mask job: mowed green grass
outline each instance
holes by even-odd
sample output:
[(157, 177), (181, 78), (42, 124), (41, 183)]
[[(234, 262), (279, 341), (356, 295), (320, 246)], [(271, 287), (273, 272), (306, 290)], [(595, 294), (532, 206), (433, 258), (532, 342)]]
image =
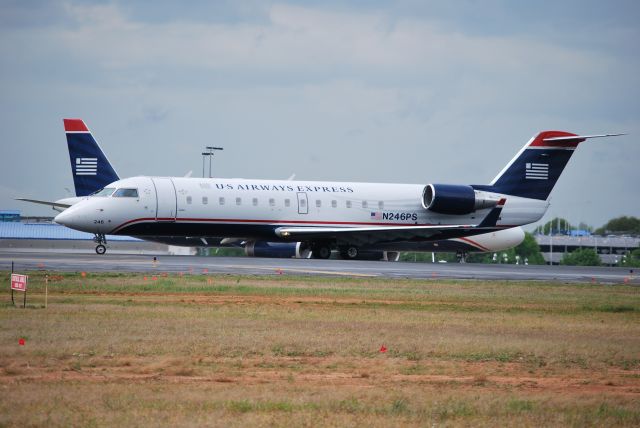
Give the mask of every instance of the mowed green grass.
[[(54, 274), (50, 275), (48, 308), (44, 310), (44, 272), (33, 272), (27, 310), (12, 306), (8, 293), (0, 309), (0, 425), (218, 425), (231, 426), (264, 425), (361, 426), (415, 425), (636, 426), (640, 423), (640, 289), (631, 286), (483, 281), (435, 281), (274, 276), (194, 276), (123, 274)], [(8, 291), (8, 274), (2, 273), (0, 287)]]

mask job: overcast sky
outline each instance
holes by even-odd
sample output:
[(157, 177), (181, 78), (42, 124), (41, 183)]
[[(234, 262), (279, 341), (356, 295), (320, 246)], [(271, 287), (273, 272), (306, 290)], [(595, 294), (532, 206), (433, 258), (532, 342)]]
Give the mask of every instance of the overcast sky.
[(284, 179), (295, 173), (298, 180), (310, 180), (488, 184), (529, 138), (541, 130), (563, 130), (584, 134), (625, 131), (629, 136), (582, 143), (557, 184), (545, 220), (557, 215), (599, 226), (614, 216), (640, 214), (640, 3), (636, 1), (423, 1), (285, 2), (251, 1), (153, 2), (0, 1), (0, 209), (21, 209), (24, 214), (51, 215), (51, 210), (12, 200), (18, 196), (51, 200), (67, 196), (66, 188), (74, 190), (61, 118), (83, 117), (121, 176), (202, 174), (200, 153), (205, 145), (225, 146), (213, 161), (215, 176)]

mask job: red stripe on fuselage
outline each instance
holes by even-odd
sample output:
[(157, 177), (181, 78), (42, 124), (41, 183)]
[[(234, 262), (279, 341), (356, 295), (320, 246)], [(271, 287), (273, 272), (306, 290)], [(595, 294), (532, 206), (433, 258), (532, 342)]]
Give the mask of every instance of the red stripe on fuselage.
[[(196, 218), (177, 218), (174, 222), (196, 222), (219, 223), (223, 224), (232, 223), (239, 223), (244, 224), (251, 223), (281, 225), (300, 224), (315, 225), (339, 225), (362, 226), (428, 226), (432, 224), (415, 224), (383, 223), (361, 222), (343, 222), (321, 221), (291, 220), (271, 220), (249, 219), (218, 219)], [(113, 229), (112, 233), (132, 223), (150, 221), (173, 221), (173, 218), (138, 218), (126, 222)]]
[[(333, 225), (362, 226), (403, 226), (407, 227), (418, 226), (435, 226), (434, 224), (388, 223), (356, 222), (343, 222), (321, 221), (291, 220), (274, 220), (242, 219), (217, 219), (195, 218), (177, 218), (174, 223), (187, 222), (199, 222), (225, 224), (235, 223), (246, 224), (250, 223), (259, 224), (284, 225), (296, 224), (315, 225), (320, 225), (324, 226)], [(138, 218), (126, 222), (118, 226), (111, 231), (111, 235), (115, 233), (126, 226), (139, 222), (156, 221), (165, 222), (174, 221), (174, 218)], [(498, 226), (498, 228), (504, 228), (515, 227), (511, 225), (509, 226)]]

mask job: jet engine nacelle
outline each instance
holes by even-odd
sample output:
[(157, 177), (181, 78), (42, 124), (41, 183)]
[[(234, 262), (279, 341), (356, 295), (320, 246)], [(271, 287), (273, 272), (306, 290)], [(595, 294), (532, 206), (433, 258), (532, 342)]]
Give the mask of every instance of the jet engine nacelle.
[(246, 255), (250, 257), (283, 258), (310, 258), (311, 252), (305, 243), (299, 242), (277, 242), (255, 241), (249, 241), (244, 245)]
[(422, 204), (424, 208), (437, 213), (444, 214), (462, 215), (469, 214), (477, 210), (494, 207), (499, 202), (499, 197), (491, 193), (482, 191), (475, 190), (472, 186), (466, 185), (429, 184), (423, 189)]

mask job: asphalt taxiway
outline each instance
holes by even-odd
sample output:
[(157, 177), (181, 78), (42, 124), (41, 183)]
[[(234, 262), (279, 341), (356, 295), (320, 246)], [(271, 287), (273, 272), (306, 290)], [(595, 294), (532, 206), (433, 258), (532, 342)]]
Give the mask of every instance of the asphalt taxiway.
[(284, 275), (321, 275), (325, 276), (440, 279), (521, 280), (525, 280), (640, 285), (640, 274), (627, 268), (596, 267), (500, 265), (444, 263), (422, 263), (400, 262), (256, 258), (236, 257), (157, 256), (155, 262), (153, 256), (108, 254), (101, 256), (91, 253), (0, 253), (0, 270), (9, 271), (13, 262), (15, 271), (27, 271), (40, 270), (64, 272), (153, 272), (207, 274)]

